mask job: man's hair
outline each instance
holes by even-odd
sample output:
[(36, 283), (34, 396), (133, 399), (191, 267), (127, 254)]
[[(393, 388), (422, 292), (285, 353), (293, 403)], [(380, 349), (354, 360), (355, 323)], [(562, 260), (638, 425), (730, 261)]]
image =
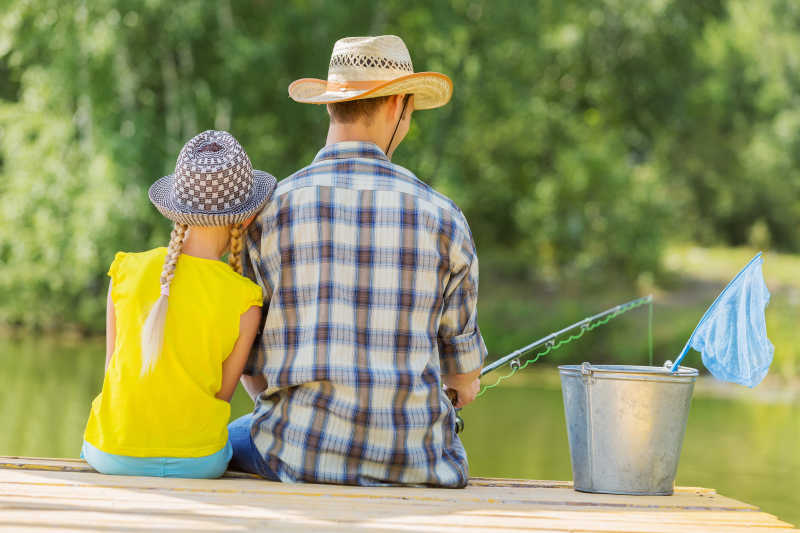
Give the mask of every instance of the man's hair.
[(352, 123), (365, 118), (369, 122), (374, 114), (383, 104), (389, 100), (390, 96), (381, 96), (381, 97), (353, 100), (328, 104), (328, 107), (332, 121), (339, 123)]

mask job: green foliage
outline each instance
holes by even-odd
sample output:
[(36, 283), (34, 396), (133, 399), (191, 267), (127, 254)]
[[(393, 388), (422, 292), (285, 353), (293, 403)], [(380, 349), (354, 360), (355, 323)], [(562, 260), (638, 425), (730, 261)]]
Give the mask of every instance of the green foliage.
[(794, 102), (800, 89), (800, 78), (797, 74), (798, 50), (800, 46), (800, 4), (791, 0), (770, 0), (761, 2), (728, 1), (727, 17), (710, 24), (694, 46), (700, 74), (686, 89), (686, 113), (673, 135), (663, 140), (657, 150), (662, 171), (671, 173), (683, 199), (681, 207), (689, 216), (690, 235), (706, 244), (721, 239), (728, 244), (774, 245), (777, 249), (799, 251), (800, 241), (796, 228), (800, 207), (797, 200), (800, 193), (800, 114)]
[(325, 77), (331, 44), (342, 35), (400, 34), (409, 45), (416, 69), (447, 72), (455, 82), (454, 100), (443, 109), (415, 113), (411, 132), (394, 157), (463, 207), (481, 251), (515, 257), (517, 274), (553, 281), (591, 275), (653, 278), (667, 235), (708, 241), (764, 243), (790, 250), (800, 249), (794, 226), (799, 212), (796, 149), (800, 117), (790, 104), (798, 89), (795, 65), (800, 11), (792, 0), (594, 0), (541, 0), (519, 4), (486, 0), (385, 0), (261, 2), (136, 0), (0, 0), (0, 322), (58, 328), (66, 321), (93, 330), (102, 328), (104, 273), (115, 251), (143, 249), (166, 242), (169, 226), (147, 202), (146, 189), (156, 178), (171, 171), (179, 149), (187, 139), (206, 128), (228, 129), (243, 143), (255, 165), (283, 177), (308, 163), (324, 142), (328, 116), (321, 107), (296, 104), (287, 97), (286, 86), (298, 77)]

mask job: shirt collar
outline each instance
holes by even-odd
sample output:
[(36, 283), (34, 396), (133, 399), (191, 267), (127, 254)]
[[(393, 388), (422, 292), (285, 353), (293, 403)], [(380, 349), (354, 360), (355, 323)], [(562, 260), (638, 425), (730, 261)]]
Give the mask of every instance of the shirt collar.
[(333, 159), (362, 158), (369, 158), (389, 161), (389, 159), (381, 149), (375, 144), (371, 142), (361, 141), (343, 141), (326, 146), (320, 150), (314, 159), (314, 162)]

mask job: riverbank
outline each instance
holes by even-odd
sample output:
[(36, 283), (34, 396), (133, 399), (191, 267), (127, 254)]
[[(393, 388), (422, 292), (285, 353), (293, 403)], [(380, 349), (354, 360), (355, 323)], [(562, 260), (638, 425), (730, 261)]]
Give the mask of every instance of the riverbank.
[[(705, 248), (687, 245), (669, 247), (663, 258), (664, 273), (656, 284), (651, 276), (642, 276), (637, 282), (625, 282), (606, 279), (601, 271), (584, 279), (556, 284), (530, 280), (518, 268), (510, 266), (513, 261), (508, 257), (490, 256), (483, 260), (479, 304), (479, 323), (492, 359), (502, 356), (547, 334), (595, 313), (643, 295), (653, 294), (653, 364), (662, 364), (680, 351), (705, 310), (728, 282), (758, 250), (749, 248)], [(767, 380), (770, 389), (796, 390), (800, 385), (800, 283), (800, 254), (784, 254), (768, 252), (764, 255), (764, 275), (772, 297), (766, 312), (769, 337), (775, 347), (774, 361)], [(579, 363), (589, 359), (596, 364), (651, 364), (647, 332), (648, 318), (647, 307), (643, 306), (617, 318), (578, 341), (554, 351), (537, 363), (540, 367)], [(0, 324), (0, 339), (21, 340), (46, 336), (62, 343), (103, 342), (98, 336), (85, 336), (79, 327), (60, 323), (57, 329), (45, 331), (14, 328)], [(699, 353), (690, 350), (684, 364), (702, 369)]]

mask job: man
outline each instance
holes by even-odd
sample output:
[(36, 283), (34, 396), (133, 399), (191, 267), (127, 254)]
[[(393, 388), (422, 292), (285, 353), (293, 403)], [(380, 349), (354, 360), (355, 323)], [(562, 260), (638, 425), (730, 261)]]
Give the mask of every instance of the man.
[(280, 183), (272, 201), (252, 225), (246, 241), (245, 273), (265, 289), (265, 321), (241, 380), (256, 402), (254, 413), (233, 422), (229, 427), (234, 450), (232, 466), (275, 480), (371, 485), (408, 483), (461, 488), (468, 482), (467, 456), (454, 430), (456, 414), (441, 385), (457, 391), (456, 408), (474, 400), (485, 349), (477, 324), (478, 261), (467, 222), (455, 204), (416, 178), (411, 172), (390, 162), (391, 156), (408, 131), (412, 110), (444, 106), (452, 94), (452, 81), (441, 73), (414, 73), (406, 46), (398, 36), (342, 38), (334, 46), (327, 80), (301, 79), (290, 85), (289, 94), (297, 102), (327, 104), (330, 120), (327, 142), (311, 164)]

